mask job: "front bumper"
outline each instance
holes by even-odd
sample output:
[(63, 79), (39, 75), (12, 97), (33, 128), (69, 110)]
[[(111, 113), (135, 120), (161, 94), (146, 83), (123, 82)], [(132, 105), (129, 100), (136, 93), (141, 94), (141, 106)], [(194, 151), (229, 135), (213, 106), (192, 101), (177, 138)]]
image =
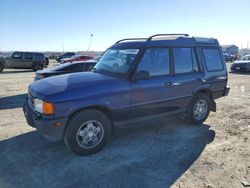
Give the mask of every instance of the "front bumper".
[[(64, 129), (65, 129), (68, 118), (50, 119), (46, 119), (37, 113), (33, 111), (33, 110), (30, 106), (27, 100), (26, 101), (23, 107), (24, 114), (26, 118), (27, 123), (32, 127), (37, 128), (38, 131), (47, 139), (51, 141), (58, 141), (62, 139), (63, 137)], [(54, 126), (55, 123), (59, 123), (57, 122), (61, 123), (61, 126)]]

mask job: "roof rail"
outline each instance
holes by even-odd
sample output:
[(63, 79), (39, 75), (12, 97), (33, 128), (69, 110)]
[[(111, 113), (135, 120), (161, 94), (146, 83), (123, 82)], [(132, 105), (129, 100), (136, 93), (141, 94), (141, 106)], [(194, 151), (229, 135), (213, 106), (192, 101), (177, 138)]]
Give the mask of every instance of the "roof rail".
[(216, 43), (217, 40), (213, 38), (198, 37), (197, 37), (194, 37), (194, 40), (198, 43)]
[(149, 41), (153, 41), (151, 40), (155, 37), (162, 36), (183, 36), (187, 37), (190, 35), (186, 34), (158, 34), (151, 36), (146, 40)]
[(138, 40), (147, 40), (147, 38), (125, 38), (127, 39), (123, 39), (116, 42), (116, 44), (124, 41), (135, 40), (135, 41)]

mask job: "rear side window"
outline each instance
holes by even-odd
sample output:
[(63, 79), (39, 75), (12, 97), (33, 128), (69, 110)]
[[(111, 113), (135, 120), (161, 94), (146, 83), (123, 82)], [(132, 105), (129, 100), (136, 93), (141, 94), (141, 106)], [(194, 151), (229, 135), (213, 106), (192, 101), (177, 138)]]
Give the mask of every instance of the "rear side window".
[(28, 60), (32, 60), (33, 58), (33, 54), (31, 53), (24, 53), (24, 59)]
[(149, 72), (150, 76), (158, 76), (169, 75), (170, 71), (169, 49), (167, 48), (148, 48), (145, 52), (143, 57), (137, 68), (137, 72), (144, 71), (145, 71)]
[(198, 70), (197, 60), (195, 54), (194, 49), (192, 48), (173, 48), (174, 63), (175, 69), (175, 73), (184, 73), (197, 72)]
[(39, 53), (35, 53), (34, 56), (34, 60), (39, 61), (44, 61), (45, 60), (45, 56), (44, 55)]
[(209, 70), (207, 71), (213, 71), (222, 70), (223, 68), (222, 60), (220, 54), (219, 50), (217, 49), (203, 49), (203, 53), (207, 69)]

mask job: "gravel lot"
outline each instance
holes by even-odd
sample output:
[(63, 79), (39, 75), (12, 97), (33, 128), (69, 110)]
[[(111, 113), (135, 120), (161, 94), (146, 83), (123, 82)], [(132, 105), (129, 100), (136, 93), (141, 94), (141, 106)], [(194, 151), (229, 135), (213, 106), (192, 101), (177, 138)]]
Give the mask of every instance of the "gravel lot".
[(46, 140), (32, 128), (27, 125), (22, 111), (22, 107), (29, 83), (33, 80), (34, 72), (22, 70), (5, 70), (0, 76), (0, 187), (99, 187), (164, 187), (172, 187), (176, 188), (189, 187), (224, 187), (243, 187), (242, 181), (250, 182), (250, 74), (229, 74), (229, 85), (231, 89), (229, 96), (217, 100), (217, 113), (211, 113), (205, 124), (198, 126), (188, 126), (181, 120), (175, 118), (136, 123), (115, 128), (111, 141), (102, 151), (92, 156), (80, 157), (69, 152), (60, 141), (55, 143)]

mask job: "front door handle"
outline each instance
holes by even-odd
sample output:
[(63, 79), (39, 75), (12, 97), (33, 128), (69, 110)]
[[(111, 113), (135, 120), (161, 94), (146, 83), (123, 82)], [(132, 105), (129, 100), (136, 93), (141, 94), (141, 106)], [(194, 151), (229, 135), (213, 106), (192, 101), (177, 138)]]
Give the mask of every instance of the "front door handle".
[(201, 78), (196, 79), (197, 81), (206, 82), (206, 80)]
[(172, 82), (172, 86), (177, 86), (182, 84), (178, 82), (177, 82), (173, 83)]
[(167, 87), (172, 86), (172, 82), (165, 82), (165, 86)]

